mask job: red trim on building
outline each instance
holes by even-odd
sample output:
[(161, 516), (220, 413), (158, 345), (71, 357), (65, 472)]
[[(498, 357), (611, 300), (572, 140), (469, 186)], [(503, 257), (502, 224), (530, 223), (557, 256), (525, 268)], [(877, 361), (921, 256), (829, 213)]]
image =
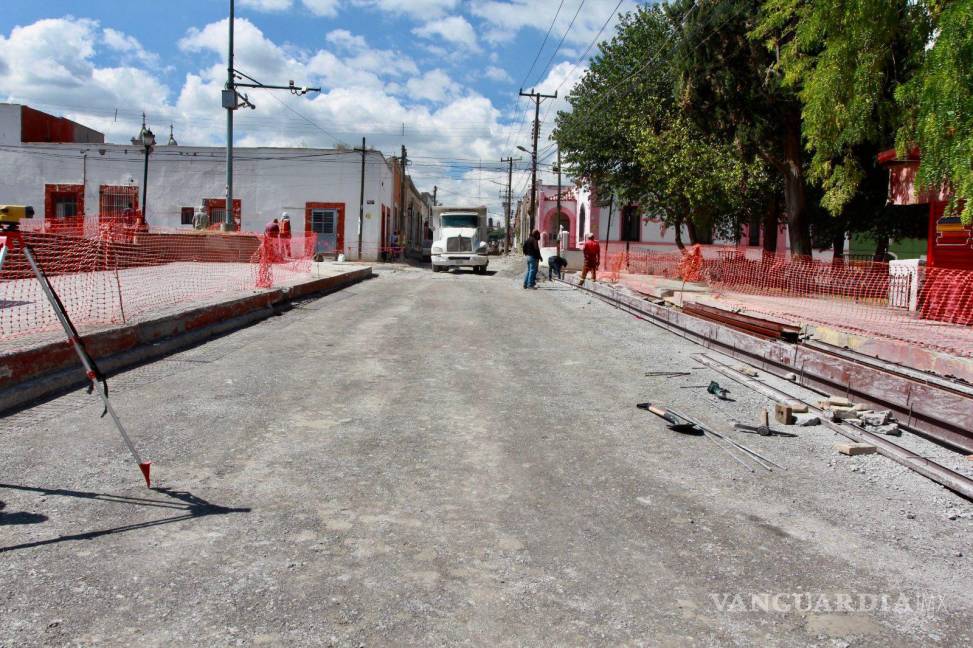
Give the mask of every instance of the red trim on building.
[(345, 209), (345, 203), (319, 202), (307, 202), (305, 208), (305, 225), (304, 229), (305, 233), (311, 233), (311, 211), (314, 209), (335, 209), (338, 213), (338, 217), (336, 227), (336, 240), (335, 249), (340, 253), (344, 252)]
[[(225, 213), (226, 203), (226, 198), (203, 199), (203, 206), (206, 211), (210, 224), (216, 224), (213, 220), (213, 212), (216, 210), (223, 210)], [(233, 198), (233, 218), (236, 231), (240, 231), (242, 222), (242, 204), (241, 199)]]

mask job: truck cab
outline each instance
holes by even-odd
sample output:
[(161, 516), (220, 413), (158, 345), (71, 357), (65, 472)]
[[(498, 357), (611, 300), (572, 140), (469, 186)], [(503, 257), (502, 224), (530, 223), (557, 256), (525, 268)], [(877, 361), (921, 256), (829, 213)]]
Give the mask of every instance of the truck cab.
[(451, 267), (470, 267), (475, 272), (481, 274), (485, 272), (489, 263), (486, 236), (487, 214), (485, 205), (478, 207), (435, 207), (433, 211), (434, 237), (431, 249), (431, 263), (434, 272), (448, 271)]

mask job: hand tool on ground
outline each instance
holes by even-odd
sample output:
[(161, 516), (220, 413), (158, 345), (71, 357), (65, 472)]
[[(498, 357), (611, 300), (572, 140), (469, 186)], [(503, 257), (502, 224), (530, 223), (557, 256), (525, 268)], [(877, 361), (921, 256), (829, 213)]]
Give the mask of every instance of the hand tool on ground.
[(648, 403), (639, 403), (637, 407), (651, 412), (667, 421), (669, 429), (686, 434), (699, 435), (704, 436), (710, 440), (732, 458), (751, 472), (755, 471), (727, 448), (718, 442), (715, 437), (707, 433), (706, 429), (694, 423), (687, 420), (680, 415), (670, 410)]
[(37, 278), (43, 292), (50, 303), (70, 342), (84, 367), (86, 375), (90, 382), (88, 392), (97, 391), (102, 400), (104, 407), (102, 417), (109, 414), (138, 466), (145, 480), (147, 488), (151, 486), (150, 476), (151, 462), (144, 461), (136, 449), (110, 402), (108, 396), (108, 385), (105, 377), (100, 371), (88, 353), (62, 302), (54, 290), (48, 278), (38, 263), (31, 247), (23, 244), (21, 239), (22, 251)]
[(722, 400), (729, 400), (729, 390), (720, 386), (718, 382), (712, 380), (707, 387), (707, 391), (708, 393), (716, 396)]
[(685, 434), (701, 435), (705, 433), (694, 424), (684, 419), (670, 410), (646, 402), (637, 404), (637, 407), (651, 412), (667, 421), (669, 429)]
[(690, 372), (682, 371), (651, 371), (645, 373), (645, 377), (669, 377), (686, 376), (691, 375)]
[(734, 428), (742, 432), (756, 434), (764, 436), (796, 437), (797, 435), (792, 433), (776, 430), (764, 425), (755, 426), (741, 423), (734, 423)]
[(733, 439), (707, 428), (697, 421), (683, 414), (682, 418), (697, 425), (708, 433), (726, 441), (736, 447), (747, 453), (759, 464), (767, 470), (772, 470), (766, 463), (787, 470), (784, 467), (761, 455), (748, 447), (733, 440)]

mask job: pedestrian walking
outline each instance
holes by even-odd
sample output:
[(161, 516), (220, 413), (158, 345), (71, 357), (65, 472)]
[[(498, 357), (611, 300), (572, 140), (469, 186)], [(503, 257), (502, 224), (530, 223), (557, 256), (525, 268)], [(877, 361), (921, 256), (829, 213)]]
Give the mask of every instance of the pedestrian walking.
[(590, 271), (593, 283), (597, 281), (597, 269), (600, 263), (600, 247), (595, 238), (594, 233), (588, 233), (586, 242), (583, 247), (583, 254), (584, 260), (582, 272), (580, 278), (579, 285), (584, 285), (587, 276)]
[(567, 265), (567, 259), (557, 255), (552, 255), (548, 260), (549, 271), (548, 274), (548, 281), (552, 280), (555, 275), (558, 279), (562, 279), (562, 271)]
[(539, 230), (534, 230), (527, 238), (524, 242), (522, 250), (527, 259), (527, 269), (524, 281), (524, 288), (536, 289), (536, 277), (540, 261), (542, 258), (539, 245), (540, 235)]

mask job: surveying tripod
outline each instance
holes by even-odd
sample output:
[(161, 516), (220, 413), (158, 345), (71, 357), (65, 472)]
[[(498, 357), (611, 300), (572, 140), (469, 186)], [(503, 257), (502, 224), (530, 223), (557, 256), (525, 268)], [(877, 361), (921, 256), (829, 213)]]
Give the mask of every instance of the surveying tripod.
[(89, 382), (88, 392), (97, 391), (104, 405), (103, 418), (107, 413), (111, 418), (136, 462), (145, 480), (147, 488), (151, 486), (150, 477), (151, 462), (144, 461), (135, 447), (109, 400), (107, 381), (87, 351), (83, 342), (49, 279), (40, 266), (32, 248), (25, 243), (19, 228), (19, 221), (23, 218), (31, 218), (34, 212), (32, 207), (6, 206), (0, 205), (0, 273), (7, 258), (21, 252), (26, 259), (42, 290), (53, 309), (68, 339), (82, 363)]

